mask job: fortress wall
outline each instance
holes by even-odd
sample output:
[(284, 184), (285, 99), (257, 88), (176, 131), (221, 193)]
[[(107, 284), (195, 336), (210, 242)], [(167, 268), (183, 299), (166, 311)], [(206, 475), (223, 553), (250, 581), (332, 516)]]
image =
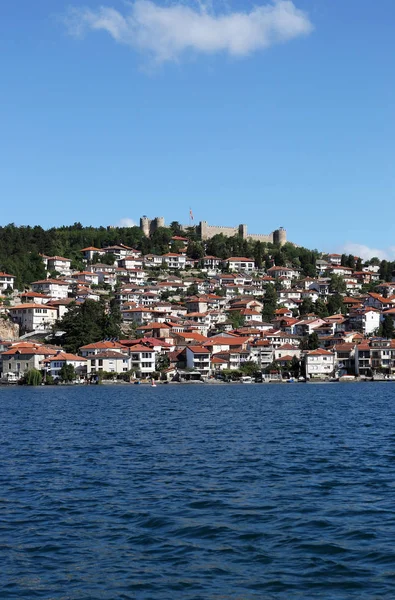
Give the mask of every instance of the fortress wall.
[[(233, 227), (210, 225), (205, 221), (200, 221), (199, 225), (195, 226), (201, 240), (207, 240), (218, 234), (222, 234), (227, 237), (231, 237), (239, 235), (244, 239), (250, 239), (256, 241), (260, 241), (264, 243), (273, 243), (283, 245), (287, 242), (287, 236), (285, 228), (280, 228), (275, 230), (269, 234), (248, 234), (247, 229), (247, 225), (243, 224)], [(151, 220), (145, 216), (140, 219), (140, 227), (146, 236), (151, 235), (159, 227), (164, 227), (164, 217), (156, 217)], [(181, 229), (186, 230), (192, 225), (181, 225)]]
[(201, 239), (204, 240), (209, 239), (216, 235), (221, 234), (227, 237), (232, 237), (239, 234), (239, 228), (237, 227), (217, 226), (209, 225), (205, 222), (201, 222), (200, 226), (201, 232)]
[(247, 239), (251, 239), (255, 241), (259, 241), (265, 243), (274, 243), (273, 240), (273, 233), (269, 233), (271, 234), (249, 234), (247, 235)]

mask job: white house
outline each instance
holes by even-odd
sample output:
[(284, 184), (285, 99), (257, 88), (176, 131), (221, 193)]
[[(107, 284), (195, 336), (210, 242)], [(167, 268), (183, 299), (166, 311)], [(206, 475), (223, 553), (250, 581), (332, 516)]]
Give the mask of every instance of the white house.
[(99, 281), (99, 277), (98, 273), (94, 273), (89, 271), (79, 271), (81, 272), (74, 273), (72, 276), (73, 279), (79, 282), (81, 282), (87, 285), (98, 285)]
[(186, 263), (186, 259), (185, 255), (170, 252), (163, 255), (162, 254), (163, 263), (170, 269), (181, 269), (181, 270), (185, 269)]
[(17, 342), (0, 355), (2, 376), (14, 375), (18, 379), (22, 377), (27, 371), (33, 368), (41, 370), (43, 360), (51, 355), (55, 355), (57, 351), (37, 343), (27, 342)]
[(59, 377), (59, 373), (62, 367), (66, 364), (71, 364), (75, 369), (76, 375), (80, 377), (85, 375), (87, 370), (87, 359), (83, 357), (68, 353), (60, 351), (53, 356), (47, 358), (42, 362), (45, 366), (47, 373), (56, 379), (60, 378)]
[(280, 266), (273, 266), (267, 270), (268, 275), (277, 279), (279, 278), (294, 279), (299, 279), (301, 271), (299, 269)]
[(88, 374), (102, 371), (107, 372), (111, 372), (115, 374), (126, 372), (130, 370), (130, 358), (128, 353), (111, 350), (103, 350), (93, 355), (88, 358), (87, 369)]
[(143, 257), (144, 261), (144, 266), (149, 267), (158, 268), (162, 267), (163, 264), (163, 260), (162, 256), (158, 255), (150, 254), (148, 254)]
[(130, 368), (136, 371), (138, 377), (148, 376), (155, 371), (156, 355), (157, 353), (151, 348), (145, 346), (141, 344), (134, 345), (136, 346), (131, 346), (129, 350), (130, 356)]
[(71, 272), (71, 261), (70, 259), (58, 256), (54, 256), (52, 257), (46, 257), (47, 263), (47, 270), (50, 272), (54, 271), (58, 272), (61, 276), (69, 276)]
[(329, 377), (333, 374), (335, 366), (335, 356), (332, 352), (322, 349), (317, 349), (311, 351), (306, 354), (306, 377), (309, 379), (327, 377)]
[(9, 309), (12, 320), (20, 325), (21, 331), (30, 332), (40, 330), (48, 330), (55, 322), (57, 318), (58, 312), (56, 307), (52, 307), (35, 303), (27, 303), (11, 307)]
[(186, 366), (191, 369), (199, 371), (203, 375), (210, 375), (210, 360), (211, 354), (209, 350), (201, 346), (190, 346), (186, 346)]
[(14, 289), (15, 280), (15, 276), (9, 274), (4, 272), (0, 272), (0, 291), (4, 291), (8, 288)]
[(219, 258), (214, 256), (209, 255), (202, 258), (205, 269), (206, 268), (215, 270), (219, 268), (222, 262), (223, 261)]
[(114, 255), (116, 260), (119, 260), (126, 257), (133, 249), (129, 247), (122, 244), (118, 244), (120, 245), (115, 245), (106, 247), (101, 250), (105, 254), (112, 254)]
[(105, 340), (103, 341), (95, 342), (81, 347), (79, 350), (80, 354), (85, 357), (90, 357), (108, 350), (114, 351), (122, 354), (123, 353), (127, 352), (127, 348), (123, 345), (116, 341)]
[(379, 328), (380, 324), (380, 311), (369, 308), (363, 308), (361, 309), (357, 309), (354, 311), (350, 312), (349, 319), (350, 326), (355, 330), (359, 331), (365, 335), (370, 335)]
[(80, 250), (83, 254), (83, 258), (88, 261), (92, 261), (93, 257), (94, 259), (95, 254), (102, 255), (104, 254), (103, 250), (100, 249), (92, 246)]
[(328, 254), (327, 257), (328, 261), (331, 265), (335, 265), (339, 266), (341, 265), (341, 261), (342, 255), (340, 254)]
[(118, 266), (118, 267), (128, 269), (139, 269), (143, 267), (143, 263), (144, 263), (143, 259), (140, 254), (137, 257), (134, 253), (134, 255), (129, 255), (121, 259), (117, 262)]
[(228, 266), (230, 271), (243, 271), (250, 272), (255, 270), (255, 262), (253, 259), (244, 257), (231, 257), (223, 261), (224, 266)]
[(62, 299), (67, 298), (69, 293), (70, 289), (69, 283), (65, 281), (56, 279), (48, 279), (36, 281), (31, 284), (32, 291), (41, 293), (51, 297), (53, 299)]

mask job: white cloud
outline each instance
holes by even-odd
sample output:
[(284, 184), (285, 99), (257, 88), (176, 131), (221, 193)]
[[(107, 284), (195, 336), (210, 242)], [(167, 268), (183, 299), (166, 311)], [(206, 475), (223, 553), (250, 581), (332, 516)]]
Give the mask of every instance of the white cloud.
[(256, 6), (249, 12), (230, 12), (217, 14), (199, 0), (197, 8), (181, 5), (160, 6), (149, 0), (136, 0), (125, 15), (113, 8), (104, 6), (97, 9), (81, 8), (74, 8), (70, 10), (65, 20), (69, 33), (80, 37), (90, 30), (105, 30), (116, 42), (128, 45), (137, 50), (149, 53), (156, 62), (178, 60), (185, 51), (192, 51), (208, 54), (223, 52), (232, 56), (243, 57), (277, 43), (285, 42), (309, 33), (313, 30), (313, 26), (306, 13), (296, 7), (292, 0), (275, 0), (260, 6)]
[(136, 226), (136, 224), (134, 220), (130, 218), (126, 217), (125, 218), (121, 218), (115, 225), (117, 227), (132, 227)]
[(339, 252), (350, 254), (357, 256), (365, 260), (369, 260), (373, 257), (377, 257), (381, 260), (395, 260), (395, 248), (393, 245), (387, 249), (382, 249), (372, 248), (365, 245), (356, 243), (348, 242), (343, 247), (339, 249)]

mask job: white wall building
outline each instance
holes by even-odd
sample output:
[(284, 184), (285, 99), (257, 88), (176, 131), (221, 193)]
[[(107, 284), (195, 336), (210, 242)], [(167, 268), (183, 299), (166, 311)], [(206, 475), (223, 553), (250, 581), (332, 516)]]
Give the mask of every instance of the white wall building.
[(57, 308), (35, 303), (27, 303), (8, 308), (12, 319), (12, 320), (20, 325), (21, 330), (28, 332), (50, 329), (55, 322), (58, 314)]
[(323, 349), (317, 349), (306, 353), (306, 376), (308, 379), (328, 377), (332, 376), (335, 368), (335, 356), (333, 353)]
[(58, 353), (44, 360), (43, 363), (45, 366), (47, 373), (58, 380), (60, 371), (65, 364), (71, 364), (75, 369), (76, 376), (80, 377), (85, 375), (87, 370), (87, 359), (83, 357), (68, 353), (62, 352), (58, 352)]
[(128, 353), (119, 352), (112, 350), (104, 350), (93, 355), (88, 358), (88, 364), (87, 368), (88, 374), (100, 372), (102, 371), (116, 374), (126, 372), (130, 370), (130, 358)]
[(244, 257), (231, 257), (223, 261), (224, 266), (228, 266), (230, 271), (235, 271), (250, 272), (255, 270), (255, 261), (252, 259)]
[(52, 257), (46, 257), (47, 263), (47, 270), (50, 272), (54, 271), (58, 272), (61, 276), (69, 276), (71, 273), (71, 260), (63, 257), (57, 256)]
[(32, 291), (41, 293), (51, 297), (53, 299), (62, 299), (67, 298), (70, 290), (69, 282), (64, 281), (56, 279), (47, 279), (43, 280), (36, 281), (31, 284)]
[(15, 280), (15, 276), (9, 274), (4, 272), (0, 272), (0, 291), (4, 291), (8, 288), (14, 289)]

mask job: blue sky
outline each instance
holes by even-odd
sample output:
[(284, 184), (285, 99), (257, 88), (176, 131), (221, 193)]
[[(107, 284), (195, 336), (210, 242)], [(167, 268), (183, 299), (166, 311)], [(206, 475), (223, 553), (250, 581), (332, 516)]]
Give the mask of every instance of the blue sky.
[(1, 223), (56, 225), (74, 223), (109, 225), (128, 218), (137, 222), (142, 214), (187, 222), (190, 206), (197, 222), (202, 218), (213, 224), (235, 225), (246, 222), (251, 233), (266, 233), (280, 226), (286, 227), (290, 241), (327, 251), (343, 250), (386, 257), (395, 257), (394, 223), (395, 217), (395, 79), (393, 75), (395, 3), (391, 0), (302, 0), (255, 3), (221, 1), (205, 5), (199, 2), (174, 4), (140, 0), (134, 3), (117, 0), (2, 0), (0, 7), (0, 46), (3, 59), (0, 68), (0, 169)]

